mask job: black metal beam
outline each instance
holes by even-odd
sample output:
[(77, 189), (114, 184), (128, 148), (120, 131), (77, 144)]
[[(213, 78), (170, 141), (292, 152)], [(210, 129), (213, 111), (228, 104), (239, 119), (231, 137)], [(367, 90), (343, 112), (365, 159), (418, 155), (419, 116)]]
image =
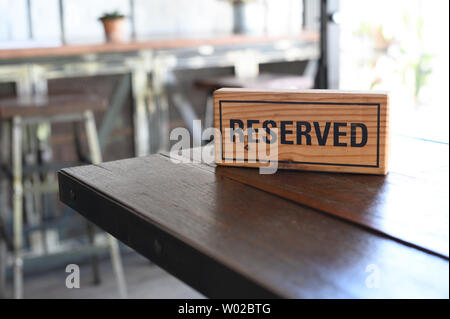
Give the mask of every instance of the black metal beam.
[(320, 11), (320, 55), (318, 72), (317, 73), (315, 87), (319, 89), (328, 89), (329, 85), (328, 84), (328, 19), (327, 4), (327, 0), (321, 0)]

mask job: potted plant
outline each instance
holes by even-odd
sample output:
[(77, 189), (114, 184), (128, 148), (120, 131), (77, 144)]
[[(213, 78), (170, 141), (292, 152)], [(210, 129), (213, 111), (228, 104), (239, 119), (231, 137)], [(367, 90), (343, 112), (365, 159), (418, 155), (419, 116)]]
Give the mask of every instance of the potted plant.
[(112, 11), (114, 12), (104, 13), (99, 19), (102, 23), (105, 31), (106, 41), (109, 42), (119, 42), (123, 41), (123, 28), (125, 16), (117, 11)]

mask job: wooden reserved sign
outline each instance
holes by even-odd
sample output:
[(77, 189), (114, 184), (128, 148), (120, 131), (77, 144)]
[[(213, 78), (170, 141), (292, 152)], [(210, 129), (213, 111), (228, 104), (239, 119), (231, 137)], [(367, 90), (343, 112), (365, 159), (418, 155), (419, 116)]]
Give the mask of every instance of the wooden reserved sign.
[(275, 162), (279, 168), (321, 171), (378, 174), (386, 174), (388, 170), (389, 124), (389, 98), (387, 93), (373, 92), (355, 92), (324, 90), (308, 90), (304, 91), (284, 90), (228, 89), (215, 90), (214, 100), (216, 163), (220, 165), (251, 167), (263, 167)]

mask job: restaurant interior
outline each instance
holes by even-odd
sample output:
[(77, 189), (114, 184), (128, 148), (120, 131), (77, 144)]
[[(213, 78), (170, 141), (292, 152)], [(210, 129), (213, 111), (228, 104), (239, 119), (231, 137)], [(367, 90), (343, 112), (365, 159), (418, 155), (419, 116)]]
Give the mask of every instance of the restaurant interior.
[[(391, 92), (391, 134), (414, 137), (446, 144), (448, 162), (449, 58), (448, 1), (293, 0), (0, 0), (0, 298), (203, 298), (207, 297), (107, 233), (61, 202), (59, 197), (57, 172), (63, 168), (146, 156), (169, 151), (178, 140), (170, 133), (177, 128), (188, 129), (194, 145), (202, 145), (201, 131), (214, 125), (213, 92), (220, 88), (296, 89), (387, 90)], [(70, 265), (77, 265), (80, 276), (79, 289), (68, 289), (67, 277), (71, 272)]]

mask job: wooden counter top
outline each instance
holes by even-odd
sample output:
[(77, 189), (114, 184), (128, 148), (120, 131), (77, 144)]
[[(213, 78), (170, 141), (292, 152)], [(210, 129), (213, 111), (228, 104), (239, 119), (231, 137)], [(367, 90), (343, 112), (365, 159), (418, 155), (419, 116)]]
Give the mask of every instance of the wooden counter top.
[(304, 31), (298, 35), (280, 36), (267, 36), (245, 35), (231, 35), (199, 38), (179, 37), (173, 37), (154, 39), (142, 41), (135, 41), (119, 43), (108, 43), (67, 45), (48, 47), (18, 48), (19, 49), (0, 49), (0, 60), (15, 59), (24, 59), (50, 57), (67, 56), (102, 53), (125, 52), (144, 50), (169, 49), (195, 47), (206, 45), (218, 46), (237, 45), (247, 45), (266, 44), (281, 41), (292, 41), (315, 42), (319, 41), (319, 34), (315, 32)]
[[(290, 298), (448, 298), (449, 289), (448, 226), (448, 145), (398, 136), (395, 142), (392, 171), (386, 176), (377, 176), (290, 171), (279, 171), (273, 175), (259, 175), (255, 169), (218, 167), (204, 163), (179, 163), (163, 154), (65, 169), (59, 172), (60, 200), (103, 229), (208, 297), (225, 298), (283, 297)], [(191, 158), (191, 150), (186, 150), (186, 157)]]

